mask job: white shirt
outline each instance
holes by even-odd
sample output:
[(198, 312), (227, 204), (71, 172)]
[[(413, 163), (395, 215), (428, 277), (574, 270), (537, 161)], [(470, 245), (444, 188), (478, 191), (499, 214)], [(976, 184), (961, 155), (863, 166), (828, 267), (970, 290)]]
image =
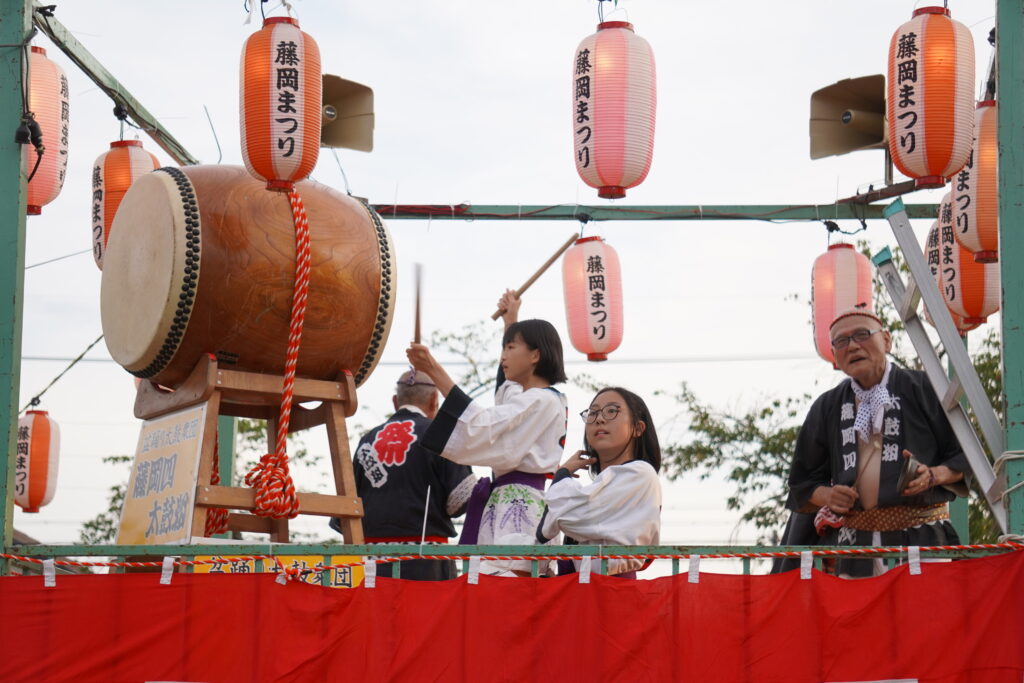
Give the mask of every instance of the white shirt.
[[(545, 495), (549, 509), (541, 533), (548, 538), (553, 538), (560, 530), (583, 544), (610, 545), (658, 545), (660, 538), (661, 487), (657, 472), (647, 461), (634, 460), (623, 464), (607, 467), (591, 482), (569, 477), (552, 484)], [(609, 560), (609, 574), (640, 568), (644, 560)]]
[(521, 384), (506, 380), (497, 391), (494, 407), (484, 407), (472, 400), (463, 412), (444, 449), (443, 456), (459, 464), (492, 467), (496, 477), (512, 471), (535, 473), (552, 473), (558, 468), (563, 452), (562, 444), (566, 431), (567, 401), (560, 392), (544, 388), (532, 388), (524, 391)]

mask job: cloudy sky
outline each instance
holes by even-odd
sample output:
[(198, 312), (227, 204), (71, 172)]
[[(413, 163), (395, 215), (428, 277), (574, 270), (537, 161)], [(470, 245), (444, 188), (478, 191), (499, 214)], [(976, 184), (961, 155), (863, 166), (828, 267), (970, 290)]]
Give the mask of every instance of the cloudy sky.
[[(319, 41), (324, 69), (375, 89), (376, 127), (374, 152), (337, 151), (352, 193), (379, 204), (607, 204), (577, 178), (572, 155), (570, 68), (576, 44), (596, 29), (597, 12), (594, 0), (557, 0), (533, 5), (457, 0), (447, 2), (304, 0), (292, 4), (303, 29)], [(918, 3), (880, 0), (846, 3), (803, 0), (783, 3), (623, 0), (605, 19), (630, 21), (652, 47), (657, 61), (658, 105), (654, 159), (649, 177), (616, 205), (827, 204), (883, 181), (883, 154), (877, 150), (813, 161), (808, 156), (808, 112), (810, 92), (845, 78), (884, 73), (889, 38)], [(814, 354), (807, 306), (812, 262), (829, 244), (822, 222), (619, 222), (586, 225), (616, 248), (622, 261), (625, 302), (625, 341), (606, 364), (588, 364), (573, 350), (569, 374), (587, 372), (602, 384), (623, 384), (648, 398), (665, 439), (685, 439), (685, 421), (672, 421), (674, 405), (653, 395), (688, 382), (701, 398), (723, 409), (750, 408), (773, 396), (823, 391), (839, 377)], [(259, 23), (247, 24), (241, 1), (130, 2), (59, 3), (56, 16), (203, 164), (239, 164), (238, 62), (242, 44)], [(488, 317), (501, 290), (519, 285), (579, 225), (569, 222), (387, 220), (399, 261), (398, 307), (382, 364), (361, 390), (357, 424), (370, 425), (384, 418), (412, 329), (412, 266), (424, 264), (424, 331), (455, 330)], [(99, 461), (104, 455), (134, 453), (140, 423), (132, 417), (133, 381), (108, 355), (102, 342), (42, 398), (63, 431), (61, 474), (56, 499), (35, 516), (16, 510), (15, 527), (45, 542), (75, 541), (80, 523), (104, 508), (106, 488), (127, 474)], [(67, 364), (42, 358), (74, 358), (101, 333), (99, 309), (100, 273), (88, 252), (26, 270), (21, 406)], [(93, 162), (120, 134), (109, 99), (41, 34), (35, 41), (66, 69), (71, 88), (70, 164), (63, 193), (28, 223), (26, 263), (30, 266), (89, 248), (89, 174)], [(735, 529), (737, 515), (724, 510), (725, 487), (688, 480), (666, 486), (663, 543), (689, 544), (753, 540), (751, 529)], [(979, 83), (991, 57), (986, 38), (995, 21), (992, 1), (950, 2), (953, 17), (969, 26), (975, 39)], [(566, 335), (559, 271), (552, 268), (526, 296), (522, 315), (550, 319)], [(342, 191), (346, 184), (332, 153), (323, 150), (313, 178)], [(864, 234), (877, 248), (895, 243), (886, 223), (875, 220)], [(590, 395), (568, 388), (572, 414), (586, 406)], [(326, 491), (327, 478), (312, 475), (297, 486)], [(313, 452), (326, 452), (326, 438), (312, 433), (305, 441)], [(582, 426), (571, 420), (568, 447), (579, 447)], [(937, 202), (935, 192), (910, 196), (908, 203)], [(171, 159), (145, 137), (144, 145), (168, 165)], [(295, 527), (322, 528), (316, 517)], [(855, 221), (839, 221), (845, 231), (861, 227)], [(914, 225), (923, 236), (931, 221)]]

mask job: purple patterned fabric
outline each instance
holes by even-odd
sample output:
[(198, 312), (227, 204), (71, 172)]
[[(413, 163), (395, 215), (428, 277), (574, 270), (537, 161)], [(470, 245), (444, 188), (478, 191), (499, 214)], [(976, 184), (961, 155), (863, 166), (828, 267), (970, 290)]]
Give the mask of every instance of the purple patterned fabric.
[(499, 486), (513, 484), (527, 485), (543, 492), (544, 488), (546, 475), (537, 473), (529, 473), (514, 471), (493, 479), (482, 478), (478, 481), (471, 494), (467, 505), (466, 518), (459, 541), (459, 545), (474, 545), (478, 543), (479, 533), (484, 509), (493, 490)]

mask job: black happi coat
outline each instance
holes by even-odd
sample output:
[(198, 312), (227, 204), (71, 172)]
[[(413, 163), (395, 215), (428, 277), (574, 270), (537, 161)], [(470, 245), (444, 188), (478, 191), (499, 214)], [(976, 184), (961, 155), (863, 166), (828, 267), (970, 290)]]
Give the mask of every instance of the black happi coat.
[(449, 495), (473, 473), (470, 467), (454, 463), (424, 450), (419, 441), (432, 421), (417, 413), (403, 409), (398, 411), (386, 422), (367, 433), (360, 441), (353, 458), (357, 490), (365, 509), (363, 527), (366, 537), (420, 537), (428, 484), (431, 490), (426, 525), (426, 536), (453, 537), (456, 531), (450, 517), (460, 515), (464, 510), (455, 511), (455, 515), (449, 515), (446, 508)]
[[(885, 419), (898, 418), (899, 429), (885, 433), (883, 444), (899, 450), (898, 460), (882, 458), (878, 507), (902, 505), (923, 506), (950, 501), (958, 494), (966, 495), (966, 480), (970, 475), (970, 468), (938, 399), (924, 372), (892, 366), (886, 388), (899, 404), (886, 410)], [(851, 381), (848, 377), (836, 387), (818, 397), (810, 409), (798, 436), (789, 478), (789, 494), (786, 505), (790, 510), (797, 511), (805, 507), (816, 487), (838, 485), (853, 486), (858, 468), (848, 462), (851, 449), (848, 443), (844, 444), (842, 430), (852, 428), (853, 421), (848, 409), (843, 417), (843, 404), (855, 404)], [(965, 474), (965, 482), (952, 486), (957, 492), (938, 485), (917, 496), (907, 497), (900, 495), (896, 485), (903, 449), (908, 449), (916, 459), (927, 466), (943, 465)], [(881, 533), (881, 544), (886, 545), (939, 545), (959, 542), (948, 520), (906, 530)], [(872, 545), (872, 532), (832, 529), (819, 540), (824, 544)]]

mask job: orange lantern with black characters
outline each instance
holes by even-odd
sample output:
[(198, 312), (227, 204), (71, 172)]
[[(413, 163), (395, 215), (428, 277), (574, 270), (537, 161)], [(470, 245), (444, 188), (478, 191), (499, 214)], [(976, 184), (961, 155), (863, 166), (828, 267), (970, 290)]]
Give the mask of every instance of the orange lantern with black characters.
[(974, 41), (968, 28), (950, 17), (949, 10), (942, 7), (924, 7), (914, 11), (911, 20), (905, 23), (893, 34), (889, 47), (886, 101), (889, 148), (893, 163), (904, 174), (912, 178), (945, 179), (958, 172), (967, 162), (971, 151), (974, 123), (974, 93), (975, 71)]
[(14, 483), (14, 500), (25, 512), (36, 513), (53, 499), (56, 487), (59, 457), (59, 427), (46, 411), (30, 410), (19, 420), (16, 444)]
[(99, 268), (103, 269), (103, 259), (114, 217), (124, 195), (135, 180), (159, 167), (159, 162), (156, 156), (144, 149), (140, 140), (122, 140), (110, 143), (110, 149), (98, 157), (93, 166), (92, 181), (92, 232), (94, 260)]
[(241, 137), (244, 164), (251, 174), (267, 182), (268, 189), (287, 190), (297, 181), (308, 177), (316, 164), (319, 152), (322, 120), (322, 80), (319, 48), (315, 40), (299, 28), (297, 20), (289, 17), (266, 18), (262, 29), (249, 37), (243, 48), (240, 79)]

